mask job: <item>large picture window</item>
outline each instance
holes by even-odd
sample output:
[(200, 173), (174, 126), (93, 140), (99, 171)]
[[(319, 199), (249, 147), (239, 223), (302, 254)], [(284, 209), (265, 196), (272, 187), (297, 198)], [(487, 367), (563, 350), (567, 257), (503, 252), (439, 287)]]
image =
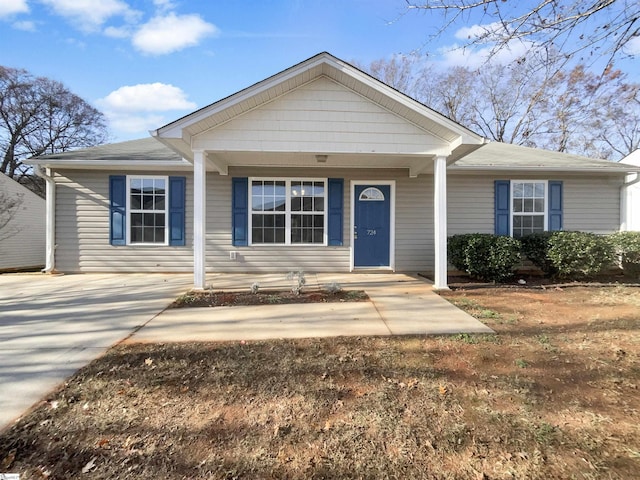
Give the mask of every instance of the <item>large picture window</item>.
[(514, 238), (520, 238), (533, 233), (546, 231), (546, 223), (547, 181), (512, 181), (512, 233)]
[(166, 245), (168, 236), (167, 213), (168, 201), (167, 197), (168, 187), (168, 177), (128, 176), (127, 181), (127, 211), (129, 228), (128, 233), (128, 244), (157, 244)]
[(251, 244), (279, 244), (283, 245), (326, 244), (326, 195), (327, 187), (325, 179), (267, 179), (255, 178), (250, 180), (250, 201), (251, 209), (250, 222)]

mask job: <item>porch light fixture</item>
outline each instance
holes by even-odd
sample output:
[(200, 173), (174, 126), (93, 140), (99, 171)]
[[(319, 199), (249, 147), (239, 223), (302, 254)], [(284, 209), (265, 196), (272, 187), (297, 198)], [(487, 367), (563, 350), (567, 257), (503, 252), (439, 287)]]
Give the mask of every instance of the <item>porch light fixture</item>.
[(329, 155), (320, 154), (316, 154), (315, 157), (317, 162), (320, 163), (326, 163), (328, 156)]

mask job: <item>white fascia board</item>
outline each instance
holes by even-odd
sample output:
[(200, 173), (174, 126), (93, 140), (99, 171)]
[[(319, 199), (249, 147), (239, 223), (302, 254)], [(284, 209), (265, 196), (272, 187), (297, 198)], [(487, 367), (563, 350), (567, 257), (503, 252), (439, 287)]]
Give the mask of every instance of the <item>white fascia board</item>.
[(594, 173), (617, 174), (623, 174), (640, 172), (640, 167), (636, 168), (632, 167), (621, 169), (610, 169), (603, 167), (582, 167), (578, 168), (572, 167), (550, 167), (536, 166), (530, 167), (508, 166), (462, 166), (453, 164), (448, 170), (453, 173), (458, 172), (487, 172), (491, 171), (496, 172), (535, 172), (539, 173), (550, 172), (579, 173)]
[(114, 170), (128, 169), (129, 170), (151, 170), (174, 169), (183, 169), (188, 170), (192, 169), (192, 165), (185, 160), (181, 161), (153, 162), (141, 160), (126, 161), (126, 160), (119, 161), (107, 160), (69, 160), (61, 161), (42, 159), (29, 159), (24, 162), (30, 165), (39, 165), (43, 167), (57, 169), (61, 168), (78, 169), (89, 169), (93, 168), (104, 169), (107, 167)]

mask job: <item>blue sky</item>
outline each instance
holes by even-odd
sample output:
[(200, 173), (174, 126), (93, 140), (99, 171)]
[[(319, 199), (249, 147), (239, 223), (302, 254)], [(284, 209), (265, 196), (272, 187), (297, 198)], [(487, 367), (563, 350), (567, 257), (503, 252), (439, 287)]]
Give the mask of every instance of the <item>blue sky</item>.
[[(451, 47), (460, 43), (466, 28), (474, 27), (473, 17), (434, 42), (428, 42), (431, 33), (435, 33), (440, 19), (422, 12), (406, 12), (404, 0), (42, 0), (0, 0), (0, 65), (25, 69), (34, 74), (58, 80), (107, 114), (113, 141), (144, 137), (148, 131), (237, 91), (323, 51), (327, 51), (344, 60), (367, 64), (373, 60), (418, 50), (445, 64), (478, 64), (483, 53), (451, 51)], [(618, 65), (628, 72), (632, 80), (640, 81), (639, 69), (630, 61)]]

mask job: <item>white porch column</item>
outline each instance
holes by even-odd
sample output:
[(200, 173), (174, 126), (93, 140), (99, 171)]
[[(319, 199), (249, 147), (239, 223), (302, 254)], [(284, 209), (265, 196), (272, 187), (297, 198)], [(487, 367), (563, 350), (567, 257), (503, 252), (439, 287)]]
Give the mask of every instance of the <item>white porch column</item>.
[(448, 264), (447, 251), (447, 170), (446, 156), (436, 156), (434, 166), (434, 241), (435, 251), (434, 274), (434, 288), (440, 290), (447, 290), (447, 268)]
[(203, 290), (206, 285), (206, 267), (205, 263), (206, 255), (205, 236), (206, 228), (206, 154), (204, 150), (194, 150), (194, 205), (193, 222), (194, 234), (193, 247), (194, 261), (193, 265), (194, 271), (194, 288), (198, 290)]

